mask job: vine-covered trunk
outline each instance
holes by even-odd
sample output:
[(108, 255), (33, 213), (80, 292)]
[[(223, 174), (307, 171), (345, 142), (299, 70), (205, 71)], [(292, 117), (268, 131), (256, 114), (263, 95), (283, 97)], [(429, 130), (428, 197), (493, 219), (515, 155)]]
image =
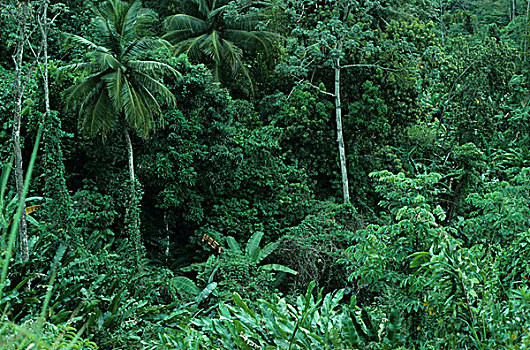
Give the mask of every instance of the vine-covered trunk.
[(49, 0), (45, 0), (42, 4), (42, 15), (37, 18), (42, 40), (42, 65), (40, 71), (43, 82), (43, 86), (45, 107), (44, 158), (43, 156), (45, 172), (44, 194), (46, 199), (46, 210), (49, 222), (53, 223), (53, 228), (59, 232), (63, 232), (64, 237), (73, 237), (75, 247), (79, 247), (83, 245), (83, 240), (80, 235), (76, 235), (71, 216), (72, 206), (71, 198), (66, 185), (65, 170), (61, 141), (62, 131), (60, 119), (56, 113), (52, 113), (50, 105), (49, 80), (48, 43), (49, 24), (48, 19), (48, 12)]
[(21, 257), (24, 262), (28, 261), (29, 257), (27, 229), (27, 225), (25, 213), (25, 203), (23, 199), (24, 180), (23, 163), (21, 147), (21, 128), (22, 104), (24, 91), (22, 79), (22, 70), (26, 32), (27, 20), (29, 8), (29, 0), (24, 2), (19, 23), (15, 54), (13, 57), (15, 66), (14, 85), (14, 96), (15, 103), (12, 137), (15, 160), (15, 174), (17, 193), (22, 209), (19, 228), (19, 234)]
[(340, 75), (340, 61), (336, 57), (334, 67), (335, 78), (334, 87), (334, 94), (335, 108), (337, 131), (337, 139), (339, 151), (340, 169), (341, 170), (342, 184), (343, 199), (344, 203), (349, 203), (350, 201), (348, 178), (347, 169), (345, 149), (343, 134), (342, 119), (342, 108), (341, 104), (340, 83), (341, 76)]

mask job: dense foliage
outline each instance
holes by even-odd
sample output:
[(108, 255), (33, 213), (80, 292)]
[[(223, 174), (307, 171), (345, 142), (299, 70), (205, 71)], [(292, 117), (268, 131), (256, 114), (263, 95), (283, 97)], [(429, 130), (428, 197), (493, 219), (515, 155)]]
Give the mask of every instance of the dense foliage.
[(100, 0), (6, 0), (0, 1), (0, 246), (0, 349), (526, 349), (530, 347), (530, 95), (528, 55), (530, 1), (460, 0), (456, 1), (340, 0)]

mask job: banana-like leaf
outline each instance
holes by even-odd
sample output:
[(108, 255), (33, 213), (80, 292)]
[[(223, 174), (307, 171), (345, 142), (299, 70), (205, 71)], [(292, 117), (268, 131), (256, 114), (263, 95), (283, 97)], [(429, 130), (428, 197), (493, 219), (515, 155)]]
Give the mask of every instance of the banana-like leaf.
[(195, 303), (199, 304), (207, 298), (214, 290), (217, 286), (217, 282), (213, 282), (209, 284), (208, 284), (195, 299)]
[(294, 270), (286, 266), (278, 264), (270, 264), (262, 266), (259, 268), (268, 271), (273, 271), (289, 273), (295, 275), (297, 275), (297, 271)]
[(356, 327), (354, 322), (356, 322), (356, 320), (354, 320), (355, 316), (356, 315), (351, 315), (347, 312), (346, 311), (343, 315), (342, 324), (343, 325), (342, 330), (341, 330), (344, 337), (349, 343), (353, 344), (357, 343), (361, 341), (361, 339), (359, 336), (357, 329), (359, 326)]
[(266, 258), (275, 250), (276, 250), (279, 244), (279, 242), (272, 242), (268, 244), (259, 252), (259, 254), (256, 263), (259, 263)]
[(365, 325), (367, 329), (367, 335), (370, 341), (376, 341), (380, 340), (378, 338), (377, 329), (373, 323), (372, 319), (364, 307), (361, 311), (361, 318)]
[(231, 250), (237, 254), (242, 254), (241, 248), (240, 247), (236, 240), (231, 236), (228, 236), (226, 240), (228, 245), (230, 249)]
[(196, 296), (199, 294), (200, 290), (192, 280), (186, 277), (182, 276), (178, 276), (173, 278), (171, 282), (176, 289), (181, 290), (191, 295)]
[(258, 258), (260, 251), (260, 250), (259, 246), (264, 233), (260, 231), (258, 231), (252, 235), (247, 244), (246, 247), (245, 252), (246, 250), (246, 255), (249, 257), (252, 262), (258, 262)]
[(242, 299), (238, 293), (236, 292), (237, 293), (233, 293), (232, 297), (235, 304), (241, 308), (244, 312), (251, 316), (255, 319), (256, 317), (254, 313)]

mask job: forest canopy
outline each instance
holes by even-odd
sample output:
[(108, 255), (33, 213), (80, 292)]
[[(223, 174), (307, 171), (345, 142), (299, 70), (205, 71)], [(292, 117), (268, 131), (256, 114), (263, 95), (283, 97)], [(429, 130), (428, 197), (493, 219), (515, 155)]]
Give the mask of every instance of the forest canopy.
[(530, 347), (530, 107), (529, 57), (530, 1), (500, 0), (45, 0), (0, 0), (0, 349), (526, 349)]

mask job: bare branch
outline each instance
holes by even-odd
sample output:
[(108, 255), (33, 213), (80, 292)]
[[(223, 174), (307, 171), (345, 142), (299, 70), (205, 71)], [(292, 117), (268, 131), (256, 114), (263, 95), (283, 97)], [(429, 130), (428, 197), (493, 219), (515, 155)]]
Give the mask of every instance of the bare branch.
[(31, 45), (28, 38), (26, 38), (26, 42), (28, 43), (28, 46), (35, 58), (31, 63), (30, 67), (26, 74), (24, 78), (24, 82), (22, 84), (22, 91), (25, 91), (25, 89), (31, 77), (31, 75), (37, 64), (39, 62), (40, 56), (42, 52), (43, 46), (43, 45), (42, 41), (39, 45), (38, 50), (36, 53), (35, 51)]
[(323, 94), (333, 97), (335, 97), (335, 94), (331, 93), (321, 89), (321, 88), (307, 81), (303, 80), (301, 83), (314, 89)]
[(456, 78), (447, 94), (447, 99), (443, 103), (441, 112), (440, 113), (438, 130), (441, 126), (443, 117), (447, 109), (448, 103), (452, 100), (454, 91), (456, 89), (457, 85), (457, 84), (460, 80), (467, 72), (472, 67), (478, 62), (478, 58), (471, 62), (469, 66), (464, 69), (460, 75)]
[(296, 90), (297, 86), (303, 82), (303, 79), (300, 79), (292, 88), (287, 97), (287, 100), (289, 100), (293, 92)]
[(374, 64), (350, 64), (346, 65), (343, 65), (338, 68), (345, 68), (343, 69), (351, 68), (375, 68), (390, 71), (401, 71), (398, 69), (396, 69), (382, 66)]

